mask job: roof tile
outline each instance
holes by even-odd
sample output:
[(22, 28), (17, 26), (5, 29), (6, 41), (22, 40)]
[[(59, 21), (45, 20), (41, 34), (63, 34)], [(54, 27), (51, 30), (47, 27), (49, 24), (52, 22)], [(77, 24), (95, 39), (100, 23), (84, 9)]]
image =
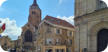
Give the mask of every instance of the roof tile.
[(74, 28), (74, 26), (68, 22), (64, 20), (50, 16), (47, 15), (44, 20), (50, 21), (49, 22), (54, 24), (63, 26), (67, 27)]

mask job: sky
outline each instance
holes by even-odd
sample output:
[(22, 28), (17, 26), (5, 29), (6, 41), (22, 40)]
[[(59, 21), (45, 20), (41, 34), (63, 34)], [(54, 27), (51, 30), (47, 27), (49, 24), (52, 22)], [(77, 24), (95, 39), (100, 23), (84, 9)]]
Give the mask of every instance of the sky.
[[(1, 25), (1, 27), (3, 23), (6, 23), (6, 29), (2, 34), (3, 36), (7, 36), (7, 35), (14, 40), (15, 40), (19, 37), (17, 36), (20, 36), (22, 31), (21, 28), (23, 26), (27, 23), (28, 19), (29, 11), (30, 4), (31, 6), (33, 2), (33, 0), (0, 0), (0, 20), (2, 21)], [(41, 0), (37, 0), (37, 2), (42, 12), (42, 19), (47, 15), (48, 15), (59, 18), (67, 20), (67, 21), (72, 23), (73, 25), (74, 10), (74, 0), (44, 0), (46, 1)]]
[[(0, 0), (0, 21), (1, 19), (2, 23), (0, 23), (1, 26), (3, 23), (6, 23), (6, 31), (5, 29), (4, 33), (2, 33), (3, 36), (7, 36), (8, 35), (12, 40), (16, 40), (18, 37), (19, 36), (20, 36), (22, 31), (21, 27), (25, 25), (27, 23), (29, 14), (29, 8), (31, 4), (32, 6), (33, 0)], [(48, 15), (62, 19), (67, 21), (74, 25), (73, 19), (74, 17), (74, 0), (44, 0), (46, 1), (41, 0), (37, 0), (37, 2), (42, 12), (42, 19), (47, 15)], [(108, 4), (108, 0), (104, 0), (107, 4)]]
[[(29, 8), (30, 6), (33, 2), (33, 0), (27, 0), (29, 1), (25, 0), (0, 0), (5, 2), (0, 2), (1, 3), (2, 3), (0, 6), (1, 6), (0, 9), (0, 17), (4, 18), (8, 18), (7, 17), (11, 20), (16, 20), (17, 25), (21, 27), (22, 26), (27, 22), (29, 13)], [(73, 6), (74, 8), (74, 3), (73, 5), (74, 1), (75, 0), (44, 0), (46, 1), (41, 0), (37, 0), (39, 6), (42, 11), (42, 19), (47, 15), (54, 16), (55, 17), (59, 16), (63, 17), (64, 16), (68, 17), (73, 16), (74, 10)]]

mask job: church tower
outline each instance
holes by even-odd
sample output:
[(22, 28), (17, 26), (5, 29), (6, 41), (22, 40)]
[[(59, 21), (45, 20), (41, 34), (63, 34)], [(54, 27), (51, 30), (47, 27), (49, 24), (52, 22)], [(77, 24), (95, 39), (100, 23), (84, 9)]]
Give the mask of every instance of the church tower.
[(28, 52), (34, 52), (35, 48), (34, 43), (36, 40), (37, 33), (38, 25), (40, 24), (41, 20), (41, 10), (38, 5), (36, 0), (33, 0), (33, 3), (30, 7), (29, 11), (29, 15), (27, 24), (25, 24), (22, 28), (22, 35), (21, 33), (22, 41), (22, 45), (23, 51)]
[(38, 26), (41, 21), (41, 11), (38, 5), (36, 0), (34, 0), (33, 4), (30, 6), (29, 13), (29, 17), (28, 22), (33, 25), (33, 26), (38, 27)]

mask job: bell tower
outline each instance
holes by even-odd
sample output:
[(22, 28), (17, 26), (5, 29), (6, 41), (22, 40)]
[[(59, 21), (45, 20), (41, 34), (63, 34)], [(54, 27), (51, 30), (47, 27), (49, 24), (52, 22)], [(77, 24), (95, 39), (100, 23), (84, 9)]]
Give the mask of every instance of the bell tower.
[(36, 40), (37, 33), (38, 25), (40, 24), (41, 20), (41, 10), (38, 5), (36, 0), (33, 0), (33, 4), (30, 6), (29, 11), (29, 15), (27, 24), (25, 24), (22, 28), (22, 35), (21, 33), (22, 41), (22, 47), (24, 52), (32, 52), (30, 51), (35, 52), (35, 48), (33, 47), (35, 47), (34, 43)]
[(37, 0), (34, 0), (32, 5), (30, 7), (29, 12), (29, 16), (28, 23), (32, 24), (33, 26), (38, 27), (38, 26), (41, 21), (41, 10), (38, 5), (37, 2)]

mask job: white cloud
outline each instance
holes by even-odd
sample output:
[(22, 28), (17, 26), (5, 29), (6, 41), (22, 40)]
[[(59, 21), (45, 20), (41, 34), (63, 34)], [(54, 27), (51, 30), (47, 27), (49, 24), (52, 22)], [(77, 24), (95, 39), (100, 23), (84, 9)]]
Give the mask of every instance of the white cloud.
[(12, 38), (13, 39), (14, 37), (14, 40), (16, 36), (16, 40), (18, 36), (21, 35), (22, 29), (16, 25), (16, 21), (15, 20), (11, 20), (8, 18), (0, 18), (0, 22), (1, 21), (3, 22), (1, 23), (0, 24), (1, 27), (1, 24), (6, 23), (6, 27), (5, 31), (1, 34), (4, 36), (8, 36)]
[(0, 0), (0, 7), (1, 7), (3, 3), (7, 1), (8, 0)]
[(69, 0), (58, 0), (59, 5), (60, 5), (68, 1)]
[(59, 4), (62, 4), (63, 0), (59, 0)]
[(108, 0), (101, 0), (104, 1), (108, 6)]
[(74, 16), (70, 16), (70, 17), (63, 16), (63, 17), (58, 16), (56, 17), (64, 20), (65, 20), (70, 23), (74, 25)]

